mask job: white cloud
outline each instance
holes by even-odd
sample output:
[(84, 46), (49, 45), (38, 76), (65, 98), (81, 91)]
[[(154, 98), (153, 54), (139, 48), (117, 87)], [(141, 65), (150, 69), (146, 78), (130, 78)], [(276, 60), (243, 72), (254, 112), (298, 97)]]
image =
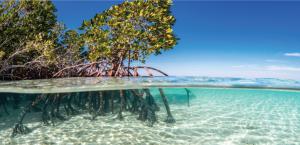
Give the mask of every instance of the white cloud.
[(252, 64), (248, 64), (246, 65), (240, 65), (230, 66), (233, 68), (248, 68), (251, 69), (256, 68), (259, 66)]
[(300, 72), (300, 68), (296, 67), (284, 66), (278, 66), (272, 65), (274, 66), (268, 66), (267, 65), (266, 70), (271, 71), (287, 71)]
[(300, 57), (300, 53), (286, 53), (283, 55), (287, 56), (296, 57)]
[(232, 66), (232, 68), (244, 68), (248, 66), (245, 65), (235, 65), (237, 66)]

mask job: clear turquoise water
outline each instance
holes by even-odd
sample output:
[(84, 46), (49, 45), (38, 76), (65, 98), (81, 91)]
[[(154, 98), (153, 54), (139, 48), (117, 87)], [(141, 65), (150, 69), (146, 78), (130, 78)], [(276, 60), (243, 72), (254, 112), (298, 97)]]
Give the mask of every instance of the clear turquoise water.
[[(106, 113), (105, 116), (99, 116), (94, 120), (86, 119), (91, 116), (88, 111), (80, 110), (79, 114), (68, 116), (62, 109), (61, 114), (68, 119), (64, 121), (57, 121), (55, 125), (43, 125), (41, 122), (41, 112), (31, 112), (27, 114), (24, 124), (32, 130), (29, 134), (18, 135), (14, 138), (10, 137), (12, 132), (12, 128), (17, 121), (18, 115), (26, 103), (20, 105), (20, 109), (13, 109), (11, 104), (6, 105), (10, 115), (6, 115), (0, 104), (0, 144), (206, 144), (211, 145), (222, 144), (264, 144), (295, 145), (300, 144), (300, 91), (295, 90), (297, 82), (290, 83), (283, 81), (277, 81), (277, 87), (286, 89), (262, 89), (263, 87), (253, 87), (254, 85), (237, 88), (212, 86), (208, 87), (200, 87), (201, 83), (190, 82), (195, 86), (191, 87), (176, 86), (163, 88), (169, 102), (172, 114), (177, 123), (170, 124), (163, 121), (166, 117), (166, 112), (157, 87), (153, 86), (149, 87), (154, 98), (160, 108), (156, 113), (157, 121), (152, 127), (147, 126), (147, 123), (136, 119), (137, 115), (128, 111), (123, 112), (124, 120), (117, 120), (117, 113)], [(184, 88), (188, 88), (191, 92), (189, 99)], [(18, 95), (25, 97), (26, 92), (20, 93)], [(272, 87), (272, 83), (263, 83), (266, 84)], [(34, 90), (33, 87), (29, 87), (30, 91)], [(168, 82), (168, 86), (173, 83)], [(7, 84), (7, 88), (12, 87)], [(241, 86), (241, 83), (235, 86)], [(1, 97), (5, 96), (3, 92)]]
[[(196, 96), (192, 101), (191, 106), (184, 111), (179, 115), (184, 121), (180, 124), (182, 128), (174, 132), (180, 132), (191, 138), (189, 144), (300, 144), (300, 93), (298, 92), (272, 90), (226, 89), (199, 89), (193, 88), (192, 91)], [(168, 93), (174, 93), (175, 89), (169, 89)]]

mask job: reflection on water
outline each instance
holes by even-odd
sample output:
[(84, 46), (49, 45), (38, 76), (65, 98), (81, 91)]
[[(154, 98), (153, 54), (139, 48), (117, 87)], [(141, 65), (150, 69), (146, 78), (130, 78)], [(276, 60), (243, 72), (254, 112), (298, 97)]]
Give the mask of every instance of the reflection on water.
[[(82, 143), (93, 144), (143, 144), (147, 143), (152, 144), (300, 144), (300, 92), (295, 91), (225, 88), (188, 88), (189, 92), (189, 97), (185, 88), (164, 88), (163, 93), (167, 98), (171, 114), (176, 122), (172, 122), (172, 118), (167, 114), (165, 103), (160, 91), (157, 87), (143, 89), (109, 90), (102, 91), (43, 94), (33, 94), (1, 93), (0, 106), (0, 144), (65, 144), (69, 143), (78, 144)], [(26, 114), (23, 121), (19, 122), (25, 109)], [(36, 102), (36, 106), (31, 104)]]

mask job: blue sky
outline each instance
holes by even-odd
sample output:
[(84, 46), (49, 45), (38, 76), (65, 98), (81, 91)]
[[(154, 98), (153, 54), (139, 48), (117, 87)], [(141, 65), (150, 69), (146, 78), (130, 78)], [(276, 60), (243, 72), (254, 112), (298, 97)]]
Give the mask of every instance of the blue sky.
[[(248, 77), (252, 78), (263, 77), (283, 78), (300, 80), (300, 1), (291, 1), (287, 2), (279, 1), (252, 2), (230, 1), (175, 1), (172, 10), (177, 20), (173, 30), (180, 39), (179, 44), (172, 50), (164, 53), (158, 56), (151, 56), (146, 64), (160, 69), (171, 75), (180, 75), (234, 77)], [(54, 1), (58, 11), (57, 13), (59, 21), (63, 21), (69, 29), (76, 29), (81, 25), (82, 21), (92, 18), (96, 13), (100, 12), (114, 4), (120, 3), (120, 1), (109, 1), (103, 0), (97, 1)]]

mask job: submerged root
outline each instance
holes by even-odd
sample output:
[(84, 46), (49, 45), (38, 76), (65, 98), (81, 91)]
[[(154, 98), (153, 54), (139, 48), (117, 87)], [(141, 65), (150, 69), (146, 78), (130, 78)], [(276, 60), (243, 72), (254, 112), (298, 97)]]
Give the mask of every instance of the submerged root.
[(144, 89), (144, 90), (146, 94), (146, 100), (145, 104), (146, 102), (147, 114), (147, 119), (148, 123), (147, 125), (152, 127), (153, 125), (157, 120), (156, 116), (155, 111), (158, 111), (159, 109), (159, 108), (150, 92), (150, 90), (148, 89)]
[[(67, 120), (65, 114), (71, 117), (71, 116), (86, 112), (90, 113), (92, 115), (87, 119), (94, 120), (99, 116), (103, 116), (107, 113), (114, 113), (114, 110), (119, 110), (116, 113), (117, 119), (122, 120), (124, 119), (124, 111), (129, 111), (134, 114), (138, 115), (137, 119), (146, 123), (147, 126), (152, 127), (156, 123), (158, 119), (156, 113), (160, 109), (150, 91), (150, 89), (136, 89), (134, 90), (123, 90), (111, 91), (89, 92), (84, 92), (79, 95), (78, 93), (58, 94), (45, 94), (41, 96), (35, 97), (22, 111), (19, 118), (18, 123), (14, 125), (13, 131), (11, 136), (13, 137), (19, 134), (25, 134), (30, 132), (30, 129), (22, 124), (24, 117), (25, 119), (26, 114), (31, 112), (31, 110), (39, 105), (41, 112), (41, 120), (43, 124), (48, 125), (55, 125), (59, 121), (63, 121)], [(167, 98), (162, 89), (159, 88), (160, 95), (167, 112), (167, 117), (165, 122), (170, 123), (175, 123), (175, 120), (172, 115), (170, 109)], [(1, 105), (3, 108), (3, 99)]]
[(54, 95), (56, 96), (50, 96), (54, 98), (50, 98), (51, 100), (51, 108), (50, 113), (47, 113), (45, 114), (50, 116), (48, 117), (47, 118), (48, 120), (49, 118), (51, 122), (53, 126), (54, 126), (57, 120), (64, 121), (67, 119), (60, 114), (60, 109), (61, 101), (63, 96), (61, 96), (58, 94)]
[[(147, 122), (147, 126), (152, 127), (153, 125), (157, 120), (157, 118), (155, 112), (159, 109), (157, 109), (158, 107), (153, 97), (150, 93), (150, 90), (148, 89), (143, 89), (143, 94), (137, 94), (139, 93), (135, 91), (137, 90), (132, 91), (138, 99), (135, 99), (134, 107), (133, 108), (134, 110), (138, 110), (138, 107), (140, 107), (138, 120), (145, 121)], [(146, 96), (144, 99), (143, 95), (146, 94)], [(136, 104), (140, 104), (139, 106)]]
[(42, 100), (44, 96), (38, 96), (40, 97), (36, 97), (36, 99), (29, 104), (23, 109), (25, 110), (22, 110), (21, 115), (20, 115), (18, 123), (15, 125), (11, 136), (14, 137), (18, 134), (26, 134), (30, 132), (29, 128), (28, 128), (22, 124), (23, 121), (27, 113), (31, 110), (33, 106), (35, 106)]
[(175, 123), (176, 122), (172, 115), (168, 115), (166, 119), (164, 121), (167, 123)]
[(3, 109), (6, 114), (9, 115), (9, 113), (6, 106), (7, 102), (7, 97), (3, 96), (0, 96), (0, 107), (1, 105)]
[(17, 123), (14, 128), (13, 131), (12, 135), (10, 136), (13, 137), (14, 137), (18, 134), (28, 134), (30, 131), (30, 129), (22, 124), (18, 123)]
[(190, 97), (191, 91), (189, 89), (185, 88), (185, 90), (187, 94), (187, 102), (189, 108), (190, 106)]
[(167, 123), (175, 123), (176, 122), (171, 113), (170, 108), (168, 103), (167, 98), (164, 93), (162, 89), (163, 88), (159, 88), (159, 91), (161, 96), (167, 112), (167, 117), (165, 121)]
[[(80, 112), (74, 109), (72, 105), (71, 106), (72, 96), (68, 96), (67, 99), (67, 100), (66, 104), (63, 105), (66, 112), (66, 114), (70, 116), (71, 115), (76, 115), (80, 114)], [(79, 105), (78, 105), (78, 106), (82, 107)]]
[(123, 120), (124, 118), (122, 114), (125, 104), (124, 95), (124, 91), (122, 90), (120, 90), (120, 109), (118, 115), (118, 117), (117, 117), (119, 120)]
[(99, 92), (99, 95), (97, 99), (97, 104), (96, 102), (97, 107), (94, 108), (98, 109), (96, 113), (94, 113), (93, 117), (92, 115), (92, 120), (95, 120), (97, 116), (104, 116), (105, 114), (104, 108), (105, 109), (104, 103), (103, 92)]
[(154, 110), (150, 109), (148, 109), (147, 116), (147, 126), (152, 127), (153, 125), (157, 120)]

